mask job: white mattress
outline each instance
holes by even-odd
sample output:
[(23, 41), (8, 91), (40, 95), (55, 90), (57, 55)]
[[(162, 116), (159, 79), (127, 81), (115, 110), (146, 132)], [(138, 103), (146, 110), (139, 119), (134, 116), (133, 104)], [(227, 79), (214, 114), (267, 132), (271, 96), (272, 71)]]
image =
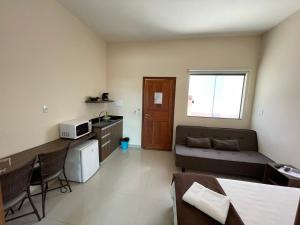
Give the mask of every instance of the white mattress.
[[(227, 195), (243, 221), (245, 225), (294, 225), (295, 218), (300, 195), (300, 189), (255, 183), (235, 180), (217, 178), (220, 184)], [(173, 185), (172, 192), (174, 205), (173, 209), (174, 213), (174, 224), (177, 224), (176, 204), (175, 189)]]

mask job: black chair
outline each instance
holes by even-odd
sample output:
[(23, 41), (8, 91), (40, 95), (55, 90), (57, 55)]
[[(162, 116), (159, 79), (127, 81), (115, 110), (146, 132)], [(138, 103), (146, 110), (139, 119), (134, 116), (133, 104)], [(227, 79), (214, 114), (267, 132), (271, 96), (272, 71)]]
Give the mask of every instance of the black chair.
[(0, 178), (1, 185), (3, 197), (3, 208), (6, 213), (5, 218), (11, 211), (13, 214), (13, 207), (22, 202), (28, 197), (30, 204), (34, 211), (21, 215), (11, 218), (5, 220), (10, 221), (22, 217), (32, 214), (36, 215), (39, 221), (41, 220), (38, 212), (31, 198), (30, 189), (30, 182), (33, 170), (34, 162), (35, 164), (35, 159), (27, 163), (23, 166), (17, 169), (7, 173), (1, 175)]
[[(51, 190), (60, 189), (63, 194), (67, 191), (66, 187), (68, 187), (69, 191), (72, 192), (72, 190), (68, 180), (65, 173), (65, 162), (69, 146), (68, 146), (60, 150), (48, 153), (38, 155), (39, 162), (39, 166), (34, 169), (30, 184), (33, 186), (37, 185), (41, 186), (41, 192), (34, 195), (42, 194), (42, 207), (43, 217), (45, 217), (45, 209), (46, 193)], [(48, 189), (48, 183), (54, 180), (56, 179), (60, 182), (60, 186), (52, 189)], [(61, 178), (62, 176), (66, 182), (65, 186)]]

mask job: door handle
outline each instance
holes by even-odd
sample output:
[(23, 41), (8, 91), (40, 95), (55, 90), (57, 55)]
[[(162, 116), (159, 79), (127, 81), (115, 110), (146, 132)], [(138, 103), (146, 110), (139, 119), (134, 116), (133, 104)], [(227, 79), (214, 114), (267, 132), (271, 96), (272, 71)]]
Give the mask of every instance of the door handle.
[(149, 119), (153, 117), (149, 114), (145, 114), (145, 118)]
[(101, 137), (101, 139), (103, 139), (111, 135), (111, 133), (107, 133), (107, 134)]

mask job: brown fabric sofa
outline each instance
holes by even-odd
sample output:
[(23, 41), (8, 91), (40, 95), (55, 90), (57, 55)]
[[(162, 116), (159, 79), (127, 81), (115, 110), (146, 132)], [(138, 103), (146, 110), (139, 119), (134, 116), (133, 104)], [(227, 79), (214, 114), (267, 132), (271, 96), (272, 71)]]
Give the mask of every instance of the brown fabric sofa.
[[(179, 125), (176, 129), (175, 155), (176, 162), (176, 166), (180, 167), (184, 170), (187, 169), (198, 170), (208, 172), (224, 174), (235, 176), (239, 176), (252, 178), (262, 180), (264, 172), (265, 164), (269, 162), (273, 162), (272, 160), (260, 153), (258, 151), (257, 135), (255, 131), (244, 129), (216, 128), (211, 127), (189, 126), (183, 126)], [(224, 139), (235, 139), (239, 141), (240, 151), (226, 151), (211, 149), (193, 148), (186, 145), (186, 137), (194, 137)]]

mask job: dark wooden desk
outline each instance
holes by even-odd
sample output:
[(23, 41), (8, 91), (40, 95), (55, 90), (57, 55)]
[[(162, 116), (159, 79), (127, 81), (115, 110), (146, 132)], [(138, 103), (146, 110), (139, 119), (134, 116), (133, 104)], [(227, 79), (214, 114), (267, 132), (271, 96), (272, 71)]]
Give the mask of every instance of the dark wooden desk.
[(8, 169), (4, 172), (6, 173), (15, 169), (18, 168), (34, 158), (39, 154), (51, 152), (60, 150), (69, 145), (69, 143), (71, 147), (84, 142), (85, 141), (96, 137), (96, 133), (92, 131), (92, 133), (86, 135), (80, 138), (75, 140), (69, 139), (65, 139), (61, 138), (47, 143), (27, 150), (18, 153), (5, 157), (6, 158), (10, 157), (11, 159), (11, 166), (7, 168)]
[(0, 225), (5, 225), (4, 211), (3, 208), (2, 194), (1, 187), (0, 188)]
[[(69, 145), (69, 143), (71, 147), (84, 142), (85, 141), (96, 137), (96, 133), (92, 131), (92, 133), (86, 135), (80, 138), (75, 140), (69, 139), (63, 139), (61, 138), (47, 143), (27, 150), (11, 155), (4, 158), (11, 158), (11, 166), (6, 169), (5, 173), (12, 171), (18, 168), (34, 158), (39, 154), (51, 152), (60, 150)], [(0, 189), (0, 225), (4, 225), (5, 223), (4, 218), (4, 214), (2, 202), (2, 197), (1, 186)]]

